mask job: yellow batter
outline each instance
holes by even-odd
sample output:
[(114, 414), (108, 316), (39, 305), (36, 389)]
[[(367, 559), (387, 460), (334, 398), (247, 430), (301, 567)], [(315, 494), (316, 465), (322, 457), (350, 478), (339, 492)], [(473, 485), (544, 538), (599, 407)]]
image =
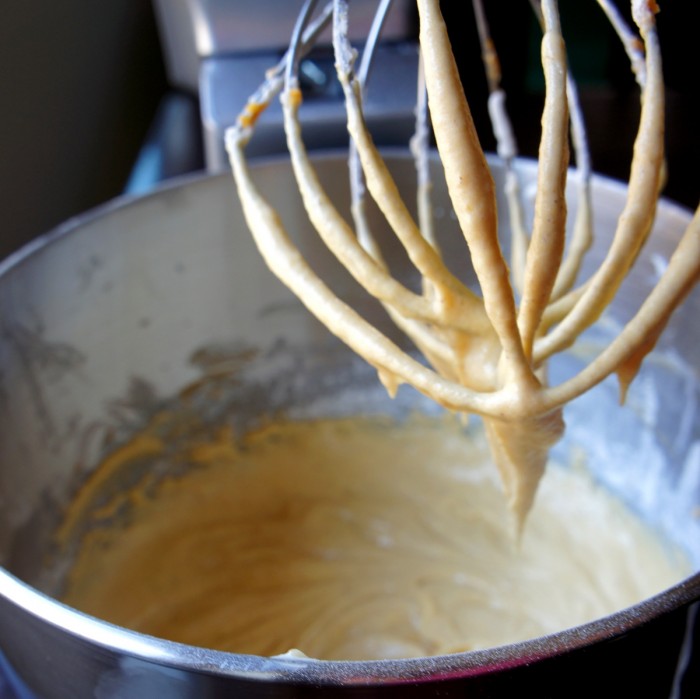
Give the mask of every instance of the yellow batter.
[[(482, 432), (475, 427), (465, 432), (455, 420), (420, 418), (398, 425), (386, 419), (360, 418), (273, 424), (235, 441), (227, 431), (191, 444), (187, 457), (197, 465), (186, 475), (163, 482), (153, 497), (139, 498), (128, 526), (98, 530), (88, 537), (73, 571), (64, 601), (98, 617), (157, 636), (215, 649), (268, 656), (298, 647), (309, 656), (326, 659), (362, 659), (423, 656), (496, 645), (549, 633), (599, 617), (641, 600), (679, 580), (687, 572), (631, 514), (592, 484), (582, 469), (550, 468), (519, 549), (514, 544), (504, 501)], [(158, 440), (152, 433), (126, 447), (104, 467), (112, 470), (143, 454), (158, 455)], [(83, 508), (93, 494), (89, 486), (79, 500)]]

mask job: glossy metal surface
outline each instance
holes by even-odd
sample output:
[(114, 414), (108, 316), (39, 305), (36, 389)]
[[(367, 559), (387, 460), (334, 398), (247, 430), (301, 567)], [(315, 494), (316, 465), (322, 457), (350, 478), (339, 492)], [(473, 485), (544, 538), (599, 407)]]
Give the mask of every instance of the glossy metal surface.
[[(204, 62), (200, 74), (200, 93), (205, 159), (208, 172), (222, 172), (230, 167), (224, 145), (224, 134), (242, 112), (249, 98), (258, 88), (265, 73), (276, 61), (275, 55), (257, 53), (253, 54), (219, 56)], [(378, 57), (369, 77), (364, 102), (367, 125), (376, 141), (384, 146), (402, 146), (409, 141), (415, 129), (415, 83), (412, 77), (417, 74), (418, 48), (416, 43), (405, 42), (378, 46)], [(306, 147), (310, 150), (346, 148), (348, 140), (345, 106), (336, 76), (333, 55), (318, 55), (304, 60), (301, 68), (317, 76), (317, 84), (304, 83), (305, 97), (300, 109)], [(249, 144), (248, 153), (255, 157), (277, 155), (286, 151), (281, 104), (276, 98), (261, 115), (256, 125), (256, 136)]]
[[(299, 12), (300, 3), (287, 0), (258, 0), (251, 2), (244, 0), (153, 0), (159, 27), (169, 79), (173, 85), (197, 92), (199, 83), (199, 70), (203, 61), (214, 57), (261, 53), (274, 56), (289, 43), (291, 29)], [(389, 40), (405, 39), (410, 32), (411, 12), (408, 1), (401, 0), (391, 9), (383, 36)], [(353, 0), (352, 38), (362, 39), (366, 37), (376, 9), (375, 0)]]
[[(170, 83), (197, 96), (201, 107), (201, 124), (206, 167), (209, 172), (218, 173), (229, 169), (224, 144), (224, 131), (233, 124), (263, 80), (267, 70), (274, 66), (288, 45), (300, 4), (283, 0), (261, 0), (251, 3), (240, 0), (153, 0)], [(414, 116), (418, 52), (412, 15), (415, 11), (406, 0), (396, 0), (388, 13), (382, 34), (385, 43), (378, 49), (382, 60), (376, 60), (367, 85), (365, 111), (368, 125), (377, 143), (390, 147), (407, 144), (415, 128)], [(346, 116), (342, 91), (336, 77), (330, 43), (331, 30), (327, 28), (319, 41), (319, 50), (302, 64), (302, 85), (305, 97), (300, 114), (305, 124), (305, 142), (308, 149), (331, 149), (347, 147)], [(248, 152), (255, 157), (280, 154), (286, 150), (281, 107), (276, 99), (261, 116)], [(360, 43), (366, 39), (376, 10), (376, 0), (354, 0), (349, 29), (352, 40)]]
[[(268, 405), (292, 407), (303, 398), (318, 396), (324, 409), (351, 410), (362, 404), (393, 412), (423, 404), (408, 388), (393, 403), (376, 390), (375, 376), (334, 340), (267, 271), (247, 232), (229, 176), (186, 181), (141, 199), (118, 202), (70, 223), (4, 263), (0, 269), (0, 424), (0, 648), (26, 683), (41, 697), (137, 697), (446, 696), (509, 696), (516, 687), (561, 696), (605, 691), (669, 695), (686, 629), (687, 605), (700, 597), (700, 573), (658, 597), (586, 626), (511, 646), (439, 658), (374, 662), (338, 662), (241, 656), (180, 645), (114, 627), (70, 609), (39, 590), (57, 589), (62, 571), (59, 564), (48, 576), (40, 564), (63, 505), (102, 456), (143, 424), (154, 410), (203, 375), (202, 355), (222, 347), (255, 357), (237, 376), (241, 380), (233, 396), (243, 414), (253, 416)], [(700, 570), (700, 521), (693, 515), (700, 503), (699, 334), (700, 294), (696, 291), (678, 315), (630, 395), (628, 410), (619, 409), (613, 381), (570, 407), (567, 417), (571, 428), (557, 455), (584, 444), (598, 478), (689, 554), (696, 570)], [(279, 208), (312, 263), (342, 293), (380, 324), (382, 317), (318, 244), (305, 222), (286, 162), (257, 165), (257, 178)], [(657, 277), (688, 215), (684, 210), (664, 203), (650, 248), (603, 329), (587, 337), (587, 349), (595, 350), (633, 309)], [(601, 179), (595, 186), (596, 217), (608, 233), (624, 202), (625, 188)], [(346, 202), (344, 157), (318, 160), (319, 171), (338, 201)], [(443, 185), (437, 182), (436, 205), (442, 234), (455, 233)], [(309, 357), (323, 357), (328, 369), (326, 381), (304, 383)], [(399, 156), (391, 162), (403, 190), (412, 189), (413, 164)], [(449, 259), (464, 259), (463, 242), (457, 233), (447, 248)], [(551, 368), (555, 379), (581, 360), (576, 354)], [(598, 241), (588, 268), (598, 266), (606, 240)], [(525, 162), (522, 173), (531, 181), (535, 169)], [(335, 409), (331, 398), (345, 385)]]

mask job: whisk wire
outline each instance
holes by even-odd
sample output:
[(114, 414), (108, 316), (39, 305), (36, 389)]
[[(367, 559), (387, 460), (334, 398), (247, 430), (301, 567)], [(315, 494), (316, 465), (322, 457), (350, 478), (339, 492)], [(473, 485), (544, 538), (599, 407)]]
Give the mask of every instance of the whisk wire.
[[(631, 269), (650, 232), (664, 175), (663, 126), (663, 77), (652, 3), (630, 0), (640, 39), (624, 22), (608, 0), (597, 0), (623, 42), (642, 91), (642, 108), (625, 204), (603, 263), (587, 280), (578, 281), (581, 264), (593, 238), (590, 156), (577, 87), (569, 71), (556, 0), (530, 0), (543, 29), (542, 54), (546, 89), (534, 219), (530, 233), (527, 229), (515, 160), (517, 149), (505, 105), (499, 63), (482, 0), (473, 0), (489, 91), (489, 107), (499, 152), (506, 163), (505, 186), (513, 238), (510, 270), (500, 244), (494, 183), (471, 118), (438, 0), (417, 0), (420, 23), (420, 49), (415, 134), (411, 141), (418, 184), (418, 224), (413, 217), (369, 131), (364, 115), (364, 89), (389, 0), (382, 0), (356, 72), (356, 52), (348, 38), (348, 0), (332, 0), (312, 19), (318, 0), (305, 1), (286, 55), (269, 73), (225, 139), (247, 222), (268, 265), (327, 327), (375, 367), (391, 394), (405, 382), (450, 409), (482, 415), (494, 458), (519, 530), (531, 505), (550, 447), (562, 434), (561, 406), (616, 372), (623, 396), (673, 311), (700, 277), (700, 215), (697, 211), (660, 280), (634, 316), (607, 348), (576, 374), (551, 387), (546, 381), (546, 361), (569, 346), (602, 315)], [(380, 301), (396, 324), (411, 338), (427, 362), (417, 361), (335, 295), (307, 264), (275, 211), (256, 188), (245, 158), (245, 147), (260, 113), (280, 89), (287, 143), (295, 179), (309, 220), (329, 249), (370, 294)], [(349, 168), (354, 229), (327, 195), (304, 145), (300, 116), (299, 64), (332, 17), (336, 73), (343, 91), (350, 143)], [(435, 239), (428, 152), (430, 122), (453, 209), (469, 251), (481, 294), (470, 289), (448, 269)], [(365, 200), (371, 197), (422, 279), (422, 290), (413, 292), (392, 274), (366, 217)], [(576, 156), (578, 207), (570, 240), (566, 242), (566, 189), (570, 138)]]

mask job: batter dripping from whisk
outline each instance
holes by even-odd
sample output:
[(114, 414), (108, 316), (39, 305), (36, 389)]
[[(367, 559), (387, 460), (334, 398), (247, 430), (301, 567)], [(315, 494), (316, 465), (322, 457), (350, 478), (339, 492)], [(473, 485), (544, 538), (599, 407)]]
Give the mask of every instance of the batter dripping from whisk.
[[(425, 200), (419, 201), (424, 231), (415, 224), (366, 128), (362, 111), (363, 69), (354, 74), (354, 55), (347, 38), (347, 1), (335, 0), (314, 23), (309, 20), (315, 2), (306, 3), (287, 55), (249, 103), (238, 124), (227, 132), (227, 147), (247, 222), (268, 265), (327, 327), (375, 367), (390, 392), (406, 382), (452, 410), (480, 414), (519, 531), (530, 508), (551, 447), (563, 430), (561, 407), (614, 372), (620, 380), (622, 397), (671, 314), (700, 276), (700, 209), (695, 215), (659, 283), (618, 337), (581, 372), (556, 386), (546, 385), (546, 361), (571, 345), (584, 330), (596, 322), (618, 290), (650, 231), (663, 176), (663, 81), (653, 2), (633, 0), (631, 8), (642, 39), (636, 42), (607, 1), (598, 0), (612, 18), (631, 56), (642, 91), (642, 111), (630, 176), (628, 196), (606, 259), (592, 277), (575, 287), (577, 271), (591, 237), (585, 142), (574, 86), (568, 75), (556, 0), (534, 3), (544, 29), (542, 57), (546, 86), (534, 221), (526, 252), (514, 260), (513, 283), (499, 243), (494, 186), (471, 119), (437, 0), (419, 0), (421, 57), (432, 124), (453, 207), (469, 249), (481, 290), (480, 296), (463, 285), (446, 267), (428, 229)], [(278, 215), (259, 193), (248, 169), (244, 152), (258, 115), (281, 88), (289, 153), (309, 219), (325, 243), (363, 286), (384, 304), (390, 315), (415, 343), (432, 368), (413, 359), (341, 301), (313, 272), (289, 238)], [(300, 55), (312, 45), (324, 20), (332, 14), (337, 73), (345, 93), (349, 132), (361, 166), (354, 178), (354, 232), (327, 197), (305, 152), (298, 115), (301, 98), (297, 77)], [(413, 293), (391, 276), (362, 213), (365, 185), (423, 278), (422, 293)], [(569, 106), (575, 142), (583, 172), (581, 215), (565, 255)], [(491, 83), (496, 83), (493, 104), (497, 134), (503, 134), (504, 116), (491, 61)], [(522, 233), (517, 194), (512, 186), (509, 195), (515, 234)]]

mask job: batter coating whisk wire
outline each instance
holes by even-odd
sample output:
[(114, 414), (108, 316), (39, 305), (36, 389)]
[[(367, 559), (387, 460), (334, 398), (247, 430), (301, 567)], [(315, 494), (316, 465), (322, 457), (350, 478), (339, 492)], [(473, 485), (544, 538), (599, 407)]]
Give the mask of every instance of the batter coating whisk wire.
[[(231, 164), (248, 225), (269, 267), (332, 332), (375, 367), (391, 393), (402, 383), (409, 384), (451, 410), (481, 415), (517, 526), (521, 529), (547, 461), (548, 451), (563, 433), (562, 406), (614, 373), (619, 377), (622, 397), (663, 330), (671, 314), (700, 277), (700, 207), (696, 212), (658, 283), (610, 345), (578, 373), (556, 385), (547, 384), (546, 361), (570, 347), (603, 314), (635, 262), (651, 230), (664, 176), (664, 88), (653, 1), (631, 0), (632, 14), (639, 36), (624, 22), (609, 0), (598, 0), (626, 48), (641, 91), (642, 107), (630, 172), (627, 198), (604, 261), (586, 281), (577, 282), (582, 260), (593, 238), (590, 185), (591, 171), (582, 116), (573, 79), (569, 74), (556, 0), (531, 2), (543, 29), (542, 62), (546, 86), (533, 225), (527, 230), (514, 161), (516, 152), (500, 82), (500, 69), (481, 0), (473, 0), (490, 91), (489, 110), (506, 174), (506, 191), (512, 239), (510, 265), (505, 261), (500, 243), (495, 186), (476, 133), (437, 0), (418, 0), (420, 39), (416, 135), (412, 143), (418, 176), (418, 222), (414, 220), (366, 126), (363, 110), (363, 91), (381, 25), (390, 1), (381, 1), (359, 65), (348, 37), (348, 0), (333, 0), (314, 17), (316, 2), (307, 0), (300, 14), (286, 55), (271, 71), (225, 138)], [(419, 348), (428, 365), (406, 353), (342, 301), (311, 269), (286, 232), (279, 216), (256, 188), (244, 154), (259, 115), (280, 92), (288, 147), (296, 181), (310, 222), (331, 251)], [(350, 176), (354, 227), (349, 225), (326, 194), (305, 149), (300, 121), (299, 64), (331, 21), (337, 75), (343, 90), (351, 143)], [(433, 229), (428, 171), (428, 112), (454, 212), (467, 244), (481, 293), (474, 292), (453, 275), (441, 255)], [(367, 196), (374, 200), (423, 279), (420, 292), (412, 291), (391, 275), (364, 212)], [(575, 153), (579, 205), (571, 239), (567, 245), (565, 191), (569, 169), (569, 133)]]

